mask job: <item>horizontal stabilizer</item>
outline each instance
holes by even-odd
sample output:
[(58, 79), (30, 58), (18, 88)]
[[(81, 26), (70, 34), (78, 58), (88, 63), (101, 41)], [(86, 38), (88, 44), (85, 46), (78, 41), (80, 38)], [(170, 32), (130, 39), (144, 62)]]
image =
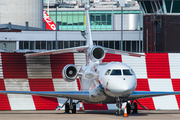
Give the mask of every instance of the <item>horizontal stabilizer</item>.
[(79, 46), (81, 47), (76, 47), (64, 49), (55, 50), (49, 51), (47, 51), (36, 53), (27, 54), (24, 56), (29, 57), (39, 56), (46, 55), (57, 54), (64, 53), (68, 53), (73, 52), (71, 53), (78, 52), (85, 52), (83, 51), (89, 47), (90, 46)]
[(137, 57), (146, 56), (144, 55), (143, 55), (135, 53), (128, 52), (119, 50), (112, 49), (108, 48), (104, 48), (107, 54), (108, 53), (116, 54), (123, 55), (132, 56)]

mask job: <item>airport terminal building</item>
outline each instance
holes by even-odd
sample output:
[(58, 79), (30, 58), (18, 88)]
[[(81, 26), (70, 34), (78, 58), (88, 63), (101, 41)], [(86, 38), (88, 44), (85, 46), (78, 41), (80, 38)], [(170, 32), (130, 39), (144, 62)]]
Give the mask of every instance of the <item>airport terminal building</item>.
[[(47, 50), (51, 50), (56, 49), (56, 36), (57, 38), (57, 48), (60, 49), (79, 46), (84, 45), (86, 40), (84, 35), (83, 35), (86, 29), (86, 24), (85, 13), (84, 8), (81, 8), (83, 4), (79, 5), (80, 4), (72, 4), (70, 8), (67, 8), (60, 6), (57, 9), (57, 25), (60, 27), (57, 27), (57, 36), (55, 31), (46, 29), (46, 25), (43, 21), (43, 8), (48, 13), (52, 20), (56, 23), (56, 8), (53, 7), (56, 0), (50, 0), (49, 9), (47, 7), (47, 0), (29, 0), (25, 1), (21, 0), (20, 4), (14, 4), (8, 0), (4, 1), (2, 0), (0, 10), (3, 17), (0, 18), (0, 49), (9, 52), (26, 52), (30, 50), (38, 51)], [(142, 46), (143, 32), (142, 34), (143, 26), (142, 13), (137, 2), (129, 0), (123, 0), (119, 2), (115, 1), (113, 2), (105, 2), (99, 1), (99, 3), (93, 4), (90, 10), (90, 18), (92, 33), (94, 44), (99, 45), (110, 48), (115, 49), (121, 50), (121, 41), (123, 41), (123, 46), (122, 50), (133, 52), (142, 52)], [(9, 10), (4, 11), (5, 8)], [(11, 8), (14, 11), (10, 11)], [(123, 20), (122, 25), (121, 20)], [(121, 19), (121, 15), (123, 16)]]

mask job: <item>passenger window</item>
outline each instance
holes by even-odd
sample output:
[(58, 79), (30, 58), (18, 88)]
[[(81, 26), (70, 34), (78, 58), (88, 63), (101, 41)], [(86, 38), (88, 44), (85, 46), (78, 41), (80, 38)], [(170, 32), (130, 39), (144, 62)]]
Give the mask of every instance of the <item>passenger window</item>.
[(130, 69), (127, 69), (123, 70), (123, 75), (133, 75), (133, 73)]
[(111, 71), (112, 70), (108, 69), (105, 74), (105, 75), (109, 75)]
[(121, 72), (121, 70), (112, 70), (111, 74), (109, 75), (122, 75)]

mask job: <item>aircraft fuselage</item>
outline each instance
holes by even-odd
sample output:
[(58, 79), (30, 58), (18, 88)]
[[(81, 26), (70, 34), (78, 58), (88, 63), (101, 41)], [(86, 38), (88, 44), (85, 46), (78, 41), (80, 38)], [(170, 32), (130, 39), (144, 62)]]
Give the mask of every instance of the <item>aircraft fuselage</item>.
[[(81, 73), (83, 73), (81, 77), (80, 78), (81, 87), (81, 91), (89, 91), (91, 94), (89, 101), (94, 102), (98, 102), (107, 103), (109, 100), (110, 99), (119, 97), (124, 98), (126, 98), (133, 93), (136, 87), (137, 82), (136, 77), (132, 69), (127, 65), (123, 63), (119, 62), (110, 62), (108, 63), (94, 63), (94, 65), (87, 65), (85, 64), (80, 70)], [(98, 99), (98, 100), (96, 99), (97, 97)]]

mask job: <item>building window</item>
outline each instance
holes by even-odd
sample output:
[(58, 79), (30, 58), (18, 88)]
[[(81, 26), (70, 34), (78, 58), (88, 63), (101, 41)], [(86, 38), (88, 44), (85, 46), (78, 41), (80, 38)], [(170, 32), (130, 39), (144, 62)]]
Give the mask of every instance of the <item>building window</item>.
[(114, 41), (109, 41), (109, 48), (115, 49), (114, 48)]
[(22, 49), (29, 49), (29, 41), (24, 41), (24, 48)]
[(69, 41), (64, 41), (64, 48), (69, 48)]
[(120, 50), (119, 41), (115, 41), (115, 49)]
[(51, 45), (51, 41), (47, 41), (47, 50), (51, 50), (52, 49)]
[(74, 47), (74, 41), (70, 41), (70, 47)]
[(23, 49), (23, 41), (19, 41), (19, 49)]
[(40, 41), (36, 41), (36, 49), (40, 49)]
[(34, 41), (30, 41), (30, 50), (34, 50)]
[(104, 41), (104, 47), (108, 48), (108, 41)]
[[(28, 49), (32, 50), (37, 49), (43, 50), (41, 49), (48, 50), (56, 49), (56, 41), (19, 41), (19, 49)], [(139, 41), (123, 41), (123, 49), (124, 51), (135, 52), (142, 52), (142, 41), (140, 42), (140, 46), (139, 45)], [(73, 47), (84, 46), (86, 45), (86, 41), (57, 41), (57, 49), (71, 48)], [(119, 50), (121, 50), (121, 41), (93, 41), (93, 42), (94, 45), (98, 45), (108, 48)], [(138, 48), (140, 47), (140, 49)]]
[(81, 46), (80, 45), (80, 41), (75, 41), (75, 47)]
[(46, 41), (41, 41), (41, 49), (46, 49)]

